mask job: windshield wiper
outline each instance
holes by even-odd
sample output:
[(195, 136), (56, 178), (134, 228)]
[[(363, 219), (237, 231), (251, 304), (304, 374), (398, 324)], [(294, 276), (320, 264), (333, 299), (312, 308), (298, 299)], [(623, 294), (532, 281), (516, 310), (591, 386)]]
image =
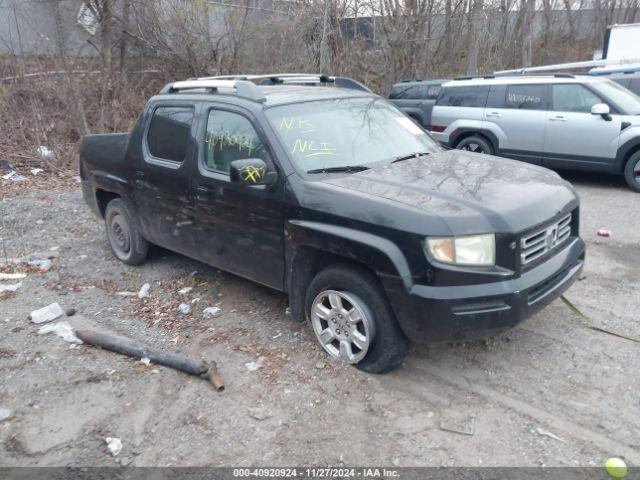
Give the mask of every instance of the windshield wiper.
[(397, 157), (394, 158), (390, 163), (394, 163), (413, 158), (418, 157), (425, 155), (429, 155), (431, 153), (429, 152), (415, 152), (413, 153)]
[(370, 169), (371, 168), (363, 165), (357, 165), (353, 166), (343, 166), (329, 167), (314, 169), (307, 171), (308, 174), (323, 173), (346, 172), (358, 172)]

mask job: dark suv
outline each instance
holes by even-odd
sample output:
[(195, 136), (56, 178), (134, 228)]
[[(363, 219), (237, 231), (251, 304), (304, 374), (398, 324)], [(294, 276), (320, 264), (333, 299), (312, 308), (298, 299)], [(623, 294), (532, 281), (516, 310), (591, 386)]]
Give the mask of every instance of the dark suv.
[(449, 80), (439, 79), (441, 80), (425, 80), (403, 81), (392, 86), (389, 96), (389, 100), (417, 123), (423, 127), (428, 128), (430, 124), (431, 110), (440, 93), (442, 84)]
[(91, 208), (104, 219), (111, 251), (126, 264), (141, 264), (151, 242), (280, 291), (287, 292), (293, 317), (309, 321), (320, 345), (332, 356), (370, 372), (386, 372), (400, 365), (407, 352), (408, 340), (424, 343), (483, 338), (514, 326), (567, 290), (582, 269), (585, 250), (579, 235), (579, 200), (572, 187), (552, 171), (515, 161), (455, 150), (446, 152), (433, 139), (386, 100), (370, 93), (351, 89), (284, 85), (260, 86), (245, 80), (196, 79), (168, 84), (159, 95), (150, 98), (131, 133), (85, 135), (80, 148), (80, 169), (84, 198)]

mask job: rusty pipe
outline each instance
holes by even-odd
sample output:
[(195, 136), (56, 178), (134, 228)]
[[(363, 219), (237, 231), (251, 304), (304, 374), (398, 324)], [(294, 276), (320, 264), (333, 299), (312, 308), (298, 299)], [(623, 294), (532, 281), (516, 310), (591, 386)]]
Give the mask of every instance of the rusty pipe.
[(180, 354), (168, 353), (142, 346), (126, 339), (121, 339), (97, 332), (89, 330), (77, 330), (75, 335), (84, 342), (104, 349), (135, 358), (148, 358), (151, 362), (162, 365), (196, 376), (206, 379), (212, 384), (216, 391), (224, 391), (224, 384), (219, 374), (216, 362), (198, 362)]

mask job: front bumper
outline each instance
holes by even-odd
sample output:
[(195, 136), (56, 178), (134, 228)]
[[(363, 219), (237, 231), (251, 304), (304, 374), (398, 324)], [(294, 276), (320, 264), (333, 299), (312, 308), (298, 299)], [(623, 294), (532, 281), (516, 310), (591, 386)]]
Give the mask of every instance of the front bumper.
[(414, 285), (409, 293), (396, 291), (390, 294), (396, 315), (403, 330), (410, 340), (417, 343), (428, 344), (450, 341), (463, 341), (489, 337), (511, 328), (526, 319), (564, 293), (578, 277), (583, 267), (585, 252), (584, 242), (579, 238), (572, 238), (571, 242), (555, 255), (543, 263), (523, 273), (519, 277), (497, 282), (474, 285), (435, 287), (424, 285)]

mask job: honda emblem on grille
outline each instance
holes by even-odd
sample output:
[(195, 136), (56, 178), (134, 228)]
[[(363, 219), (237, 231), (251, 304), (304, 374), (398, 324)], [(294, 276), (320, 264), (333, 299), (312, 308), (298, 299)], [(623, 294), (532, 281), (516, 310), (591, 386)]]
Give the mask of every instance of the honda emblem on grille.
[(545, 239), (548, 250), (549, 249), (553, 248), (558, 242), (558, 230), (557, 226), (553, 226), (555, 227), (550, 228), (547, 230)]

